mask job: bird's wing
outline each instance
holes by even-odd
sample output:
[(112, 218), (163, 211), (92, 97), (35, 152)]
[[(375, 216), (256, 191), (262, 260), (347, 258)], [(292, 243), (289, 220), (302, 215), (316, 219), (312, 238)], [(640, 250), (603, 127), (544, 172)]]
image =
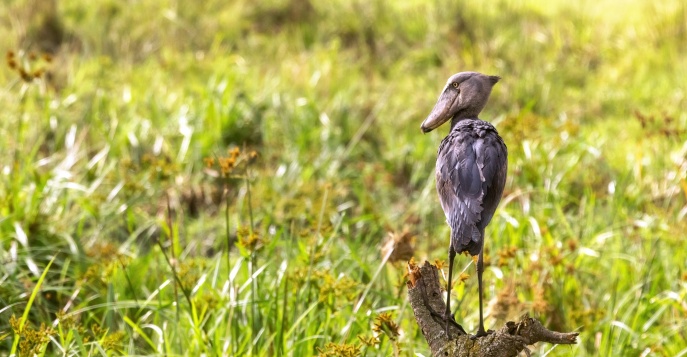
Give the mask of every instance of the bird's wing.
[[(493, 135), (480, 136), (468, 134), (464, 135), (449, 135), (440, 147), (437, 162), (437, 187), (442, 207), (452, 231), (451, 238), (451, 243), (456, 252), (468, 251), (472, 254), (477, 254), (481, 248), (482, 230), (490, 220), (499, 201), (505, 181), (506, 163), (505, 146), (494, 130)], [(489, 204), (485, 205), (485, 197)]]
[(483, 143), (484, 150), (482, 155), (478, 155), (478, 164), (484, 178), (482, 185), (482, 190), (484, 194), (482, 201), (482, 205), (484, 208), (479, 226), (483, 228), (490, 222), (502, 196), (507, 174), (507, 149), (501, 138), (497, 135), (491, 135), (486, 137)]

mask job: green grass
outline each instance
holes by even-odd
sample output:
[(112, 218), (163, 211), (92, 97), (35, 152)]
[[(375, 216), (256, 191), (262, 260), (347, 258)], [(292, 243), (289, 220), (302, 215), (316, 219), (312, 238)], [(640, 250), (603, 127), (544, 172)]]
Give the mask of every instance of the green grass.
[[(383, 247), (388, 235), (413, 237), (415, 260), (446, 259), (448, 232), (434, 188), (434, 155), (447, 127), (425, 136), (418, 129), (448, 76), (464, 69), (503, 76), (481, 117), (495, 124), (509, 147), (509, 176), (502, 203), (487, 231), (485, 287), (488, 327), (499, 328), (505, 320), (530, 312), (552, 329), (581, 331), (578, 346), (535, 345), (537, 356), (687, 356), (687, 254), (684, 249), (687, 208), (687, 60), (687, 6), (682, 2), (554, 2), (343, 1), (321, 2), (303, 0), (175, 2), (63, 0), (53, 8), (50, 1), (15, 0), (0, 9), (1, 52), (12, 51), (17, 65), (49, 72), (28, 83), (5, 63), (0, 70), (0, 226), (0, 355), (16, 346), (20, 355), (188, 355), (302, 356), (359, 351), (360, 355), (430, 355), (406, 299), (404, 259), (393, 264)], [(455, 286), (456, 319), (469, 331), (477, 330), (477, 283), (470, 258), (460, 256), (457, 269), (474, 276)], [(222, 177), (219, 162), (228, 165), (233, 147), (239, 149), (236, 165)], [(49, 62), (39, 55), (56, 49)], [(377, 335), (377, 344), (362, 343)]]

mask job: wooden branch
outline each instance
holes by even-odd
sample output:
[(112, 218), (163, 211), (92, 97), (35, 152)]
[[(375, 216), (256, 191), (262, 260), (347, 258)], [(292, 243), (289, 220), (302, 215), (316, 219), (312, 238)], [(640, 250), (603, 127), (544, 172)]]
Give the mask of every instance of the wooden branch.
[(438, 357), (458, 356), (483, 357), (503, 357), (516, 356), (523, 350), (529, 357), (530, 353), (526, 346), (540, 342), (545, 342), (557, 344), (576, 344), (578, 332), (564, 333), (547, 330), (540, 322), (525, 315), (517, 323), (510, 321), (502, 328), (484, 337), (474, 339), (467, 335), (458, 324), (451, 324), (449, 330), (451, 338), (447, 338), (445, 331), (445, 322), (441, 316), (445, 308), (445, 304), (442, 298), (442, 291), (439, 280), (438, 269), (426, 261), (422, 268), (410, 262), (408, 266), (409, 271), (408, 294), (418, 324), (430, 347), (433, 356)]

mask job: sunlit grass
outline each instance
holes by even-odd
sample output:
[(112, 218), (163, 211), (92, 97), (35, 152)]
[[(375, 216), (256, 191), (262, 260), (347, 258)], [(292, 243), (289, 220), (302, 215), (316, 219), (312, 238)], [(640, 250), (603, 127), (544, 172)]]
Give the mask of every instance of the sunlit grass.
[[(259, 2), (105, 2), (97, 6), (74, 0), (57, 4), (14, 1), (0, 10), (0, 31), (7, 54), (1, 67), (0, 160), (0, 350), (9, 351), (16, 342), (12, 323), (24, 314), (45, 355), (290, 355), (430, 355), (406, 299), (404, 276), (406, 256), (431, 260), (446, 259), (448, 232), (434, 189), (433, 171), (436, 149), (446, 129), (422, 136), (418, 126), (431, 107), (446, 77), (459, 70), (476, 70), (502, 76), (482, 117), (495, 123), (509, 147), (509, 178), (501, 206), (487, 231), (486, 322), (491, 329), (528, 311), (553, 329), (581, 331), (579, 346), (568, 347), (536, 346), (538, 355), (687, 355), (687, 255), (681, 247), (687, 226), (687, 99), (684, 87), (687, 9), (683, 2), (494, 2), (482, 3), (370, 2), (286, 0)], [(471, 259), (461, 256), (456, 261), (464, 274), (455, 287), (456, 318), (469, 331), (477, 330), (477, 288)], [(403, 241), (406, 254), (397, 256), (388, 248)]]

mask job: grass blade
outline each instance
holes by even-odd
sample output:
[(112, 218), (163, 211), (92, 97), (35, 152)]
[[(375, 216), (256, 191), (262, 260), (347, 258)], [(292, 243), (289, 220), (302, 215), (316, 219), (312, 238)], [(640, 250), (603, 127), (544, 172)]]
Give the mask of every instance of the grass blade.
[(46, 277), (50, 267), (56, 258), (57, 256), (56, 254), (49, 262), (45, 268), (31, 294), (28, 301), (27, 305), (24, 310), (20, 323), (19, 333), (15, 333), (14, 339), (10, 355), (16, 355), (16, 351), (18, 346), (21, 335), (27, 321), (30, 310), (33, 303), (40, 290), (42, 284)]

